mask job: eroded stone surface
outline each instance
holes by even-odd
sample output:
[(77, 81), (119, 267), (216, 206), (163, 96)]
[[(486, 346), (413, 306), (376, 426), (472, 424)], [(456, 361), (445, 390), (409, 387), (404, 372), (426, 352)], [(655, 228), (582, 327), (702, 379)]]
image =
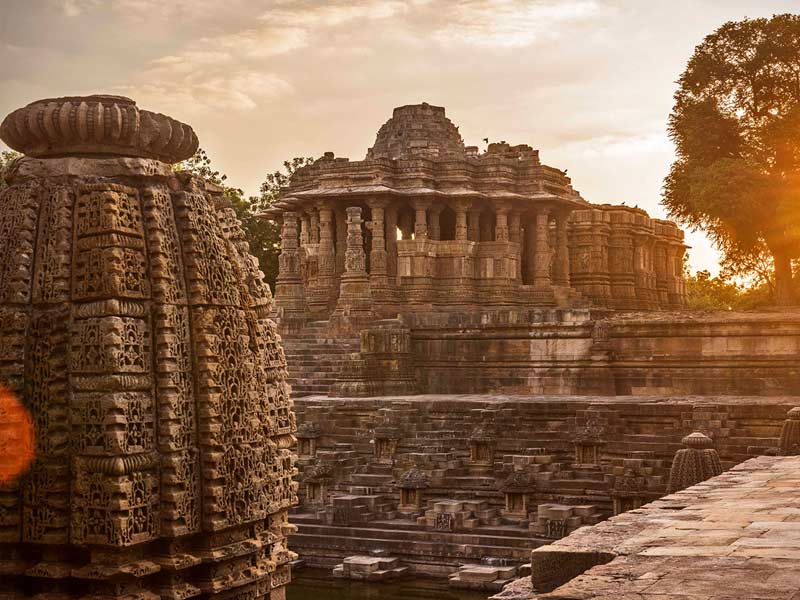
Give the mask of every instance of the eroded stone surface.
[[(558, 584), (553, 591), (525, 594), (525, 584), (516, 585), (521, 591), (496, 596), (500, 598), (551, 600), (615, 600), (633, 598), (640, 600), (767, 600), (800, 598), (798, 569), (800, 560), (800, 509), (796, 501), (796, 491), (800, 482), (800, 457), (758, 457), (750, 460), (717, 477), (595, 526), (582, 529), (552, 545), (534, 550), (532, 554), (533, 589), (540, 590)], [(585, 560), (586, 571), (565, 582), (576, 573), (564, 568), (591, 553), (598, 554), (596, 566)]]

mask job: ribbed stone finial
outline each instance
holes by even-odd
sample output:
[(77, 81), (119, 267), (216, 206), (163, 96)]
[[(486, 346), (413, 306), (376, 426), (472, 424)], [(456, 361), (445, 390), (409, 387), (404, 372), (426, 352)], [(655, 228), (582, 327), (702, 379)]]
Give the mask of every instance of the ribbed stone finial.
[(119, 156), (156, 159), (168, 163), (175, 163), (191, 157), (198, 149), (198, 138), (190, 126), (162, 114), (139, 109), (134, 100), (121, 96), (103, 95), (41, 99), (11, 113), (0, 125), (0, 138), (10, 147), (29, 156), (40, 158), (71, 156)]
[(787, 418), (783, 425), (779, 442), (779, 454), (785, 456), (800, 454), (800, 407), (794, 407), (787, 412)]
[(668, 493), (676, 492), (723, 473), (718, 453), (713, 447), (713, 440), (700, 432), (695, 432), (683, 438), (682, 442), (685, 448), (678, 451), (673, 460), (668, 487)]

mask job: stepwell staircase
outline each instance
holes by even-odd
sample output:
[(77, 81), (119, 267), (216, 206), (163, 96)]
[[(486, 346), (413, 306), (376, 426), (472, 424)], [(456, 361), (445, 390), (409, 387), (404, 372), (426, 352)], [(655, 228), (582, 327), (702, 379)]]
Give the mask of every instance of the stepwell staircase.
[(283, 336), (283, 345), (288, 367), (289, 381), (292, 387), (293, 398), (314, 395), (327, 395), (332, 384), (337, 382), (343, 365), (351, 354), (359, 351), (360, 345), (358, 336), (354, 334), (349, 336), (338, 333), (334, 336), (329, 333), (328, 321), (312, 321), (298, 332)]

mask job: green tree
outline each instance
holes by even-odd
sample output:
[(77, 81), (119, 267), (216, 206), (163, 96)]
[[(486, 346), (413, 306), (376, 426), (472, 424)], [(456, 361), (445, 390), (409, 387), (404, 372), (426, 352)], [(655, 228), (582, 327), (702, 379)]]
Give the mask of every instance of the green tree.
[(669, 124), (669, 133), (676, 146), (677, 157), (664, 184), (664, 203), (671, 215), (685, 225), (706, 231), (723, 254), (723, 262), (731, 273), (763, 277), (764, 258), (771, 271), (770, 285), (774, 286), (774, 298), (781, 305), (795, 302), (792, 261), (800, 256), (800, 15), (783, 14), (767, 19), (749, 19), (725, 24), (708, 36), (696, 49), (680, 79)]
[(0, 190), (7, 186), (5, 179), (5, 172), (11, 162), (22, 155), (17, 152), (10, 150), (4, 150), (0, 152)]
[(731, 310), (738, 307), (742, 293), (742, 289), (738, 284), (719, 277), (712, 278), (708, 270), (703, 270), (687, 277), (686, 281), (687, 307), (694, 310)]
[(227, 176), (214, 169), (211, 160), (203, 149), (199, 148), (195, 156), (174, 166), (176, 171), (189, 171), (222, 187), (233, 208), (241, 222), (250, 247), (250, 252), (258, 259), (260, 268), (265, 276), (265, 280), (274, 292), (278, 269), (278, 257), (281, 251), (280, 238), (280, 227), (275, 223), (258, 215), (272, 204), (279, 194), (281, 188), (286, 186), (292, 174), (299, 168), (312, 162), (312, 158), (296, 158), (284, 162), (284, 171), (279, 170), (269, 173), (260, 187), (260, 195), (246, 198), (241, 189), (227, 185)]

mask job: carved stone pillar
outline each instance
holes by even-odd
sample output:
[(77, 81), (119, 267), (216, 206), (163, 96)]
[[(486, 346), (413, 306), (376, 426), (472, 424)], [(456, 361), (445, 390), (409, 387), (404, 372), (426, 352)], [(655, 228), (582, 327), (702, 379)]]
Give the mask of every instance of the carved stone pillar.
[(433, 240), (441, 240), (440, 216), (445, 207), (444, 205), (438, 205), (436, 206), (432, 206), (429, 210), (428, 220), (429, 238)]
[(569, 259), (568, 234), (567, 224), (568, 222), (568, 213), (565, 211), (557, 213), (556, 220), (556, 247), (554, 277), (554, 285), (565, 286), (570, 286)]
[(344, 271), (340, 280), (339, 296), (334, 316), (341, 317), (366, 317), (371, 316), (372, 301), (370, 291), (369, 281), (366, 270), (366, 259), (363, 242), (361, 207), (350, 207), (346, 209), (347, 219), (347, 243), (345, 253)]
[(369, 279), (372, 296), (376, 300), (386, 299), (389, 290), (387, 256), (384, 215), (388, 201), (375, 199), (367, 202), (371, 210), (371, 230), (372, 234), (370, 254), (370, 268)]
[(468, 239), (471, 241), (480, 242), (480, 209), (468, 209)]
[(310, 241), (310, 219), (309, 214), (303, 213), (300, 216), (300, 247), (302, 248), (306, 246)]
[(536, 213), (535, 220), (536, 226), (533, 283), (535, 301), (542, 303), (551, 303), (554, 295), (552, 284), (550, 267), (553, 253), (549, 241), (549, 209), (539, 209)]
[(457, 202), (455, 205), (455, 239), (459, 241), (466, 241), (468, 238), (467, 215), (467, 205), (462, 202)]
[(316, 208), (311, 208), (309, 214), (310, 224), (309, 239), (309, 243), (316, 244), (320, 243), (320, 222), (319, 213)]
[(335, 278), (336, 258), (334, 243), (333, 218), (333, 211), (328, 205), (323, 205), (318, 209), (319, 221), (318, 271), (313, 293), (313, 298), (309, 303), (316, 311), (325, 311), (331, 299), (331, 294)]
[(505, 242), (509, 241), (508, 213), (508, 209), (504, 206), (501, 206), (496, 209), (495, 222), (495, 241), (501, 242)]
[(336, 263), (336, 274), (341, 275), (344, 271), (345, 255), (347, 244), (347, 215), (344, 208), (338, 206), (335, 211), (335, 241)]
[(395, 283), (397, 272), (397, 225), (398, 227), (397, 216), (398, 212), (396, 206), (390, 206), (385, 209), (385, 223), (387, 254), (387, 273), (391, 283)]
[(276, 303), (282, 312), (282, 317), (287, 319), (304, 317), (306, 312), (304, 288), (300, 272), (300, 256), (298, 238), (298, 215), (294, 212), (284, 212), (281, 233), (282, 250), (279, 259), (279, 273), (276, 280)]
[(521, 215), (519, 211), (511, 211), (510, 215), (509, 236), (509, 240), (513, 242), (519, 243), (521, 240)]
[(516, 270), (515, 279), (522, 281), (522, 256), (523, 250), (521, 242), (522, 231), (521, 226), (521, 213), (518, 211), (512, 211), (510, 214), (509, 239), (513, 242), (518, 244), (518, 248), (516, 256)]
[(428, 239), (428, 232), (427, 210), (430, 205), (428, 201), (415, 201), (413, 204), (415, 211), (415, 223), (414, 227), (415, 239), (418, 240)]

